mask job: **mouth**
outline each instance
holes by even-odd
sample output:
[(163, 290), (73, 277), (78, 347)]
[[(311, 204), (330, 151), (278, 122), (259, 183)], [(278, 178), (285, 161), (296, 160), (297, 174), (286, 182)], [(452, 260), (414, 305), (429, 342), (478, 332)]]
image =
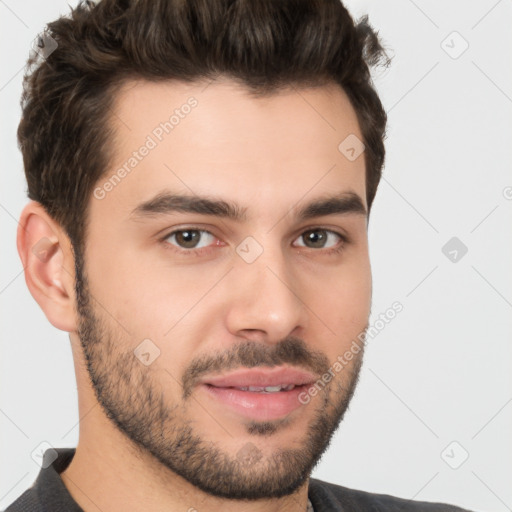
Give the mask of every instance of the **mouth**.
[(245, 391), (265, 393), (272, 393), (284, 391), (290, 391), (296, 387), (298, 387), (294, 384), (282, 384), (275, 386), (251, 386), (233, 387), (233, 389), (237, 389), (241, 391)]
[(204, 379), (200, 384), (201, 388), (213, 398), (220, 407), (250, 419), (261, 421), (270, 421), (285, 417), (303, 405), (299, 400), (300, 393), (304, 391), (316, 380), (316, 376), (311, 373), (301, 369), (289, 367), (242, 369), (227, 374)]

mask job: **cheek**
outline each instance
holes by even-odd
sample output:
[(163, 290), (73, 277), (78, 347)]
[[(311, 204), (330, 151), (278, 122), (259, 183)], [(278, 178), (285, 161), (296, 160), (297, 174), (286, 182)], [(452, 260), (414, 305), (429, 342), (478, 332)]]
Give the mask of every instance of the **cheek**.
[(372, 284), (370, 264), (363, 256), (357, 265), (340, 266), (339, 272), (331, 273), (328, 280), (324, 280), (321, 288), (317, 285), (309, 288), (309, 298), (306, 302), (314, 313), (311, 318), (313, 322), (318, 316), (320, 328), (326, 333), (324, 349), (325, 353), (333, 357), (344, 351), (347, 346), (363, 332), (367, 325), (371, 307)]
[(325, 311), (325, 323), (338, 335), (351, 332), (358, 329), (363, 329), (366, 325), (370, 311), (371, 295), (371, 288), (367, 282), (359, 282), (358, 286), (350, 286), (346, 284), (340, 287), (332, 287), (331, 290), (322, 293), (317, 302), (319, 312)]
[(141, 324), (143, 320), (150, 320), (144, 324), (158, 332), (169, 329), (173, 324), (173, 319), (184, 314), (203, 293), (208, 280), (192, 278), (190, 274), (179, 268), (171, 269), (164, 257), (154, 258), (155, 252), (140, 251), (135, 248), (123, 247), (122, 241), (113, 238), (109, 244), (100, 238), (93, 240), (91, 236), (90, 247), (95, 247), (94, 254), (87, 254), (87, 270), (91, 292), (94, 296), (115, 320), (131, 325)]

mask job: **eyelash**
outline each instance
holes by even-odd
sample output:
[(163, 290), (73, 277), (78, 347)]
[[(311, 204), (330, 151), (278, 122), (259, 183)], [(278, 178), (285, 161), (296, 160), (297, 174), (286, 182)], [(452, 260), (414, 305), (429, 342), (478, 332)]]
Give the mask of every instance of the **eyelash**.
[[(212, 250), (213, 245), (197, 249), (180, 249), (176, 246), (168, 242), (166, 240), (174, 234), (185, 231), (197, 231), (210, 234), (215, 237), (210, 231), (192, 226), (187, 226), (180, 229), (176, 230), (170, 232), (160, 239), (160, 241), (166, 250), (169, 250), (180, 255), (199, 257)], [(320, 247), (320, 249), (308, 248), (314, 251), (321, 251), (326, 255), (336, 255), (342, 252), (350, 241), (347, 236), (337, 231), (318, 226), (316, 227), (309, 228), (301, 233), (300, 237), (305, 233), (312, 231), (323, 231), (337, 235), (340, 239), (340, 244), (336, 247), (322, 250)]]

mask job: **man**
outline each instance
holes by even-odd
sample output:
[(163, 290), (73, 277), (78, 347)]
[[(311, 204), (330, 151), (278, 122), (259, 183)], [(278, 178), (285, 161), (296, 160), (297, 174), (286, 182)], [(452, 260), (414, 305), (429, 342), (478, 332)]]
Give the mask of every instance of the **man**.
[(30, 291), (53, 326), (70, 333), (79, 394), (80, 434), (77, 449), (47, 449), (38, 481), (6, 510), (88, 511), (267, 511), (462, 510), (453, 506), (419, 502), (344, 488), (309, 478), (349, 405), (362, 363), (372, 292), (367, 233), (369, 215), (384, 160), (385, 112), (371, 83), (368, 66), (385, 57), (377, 37), (364, 20), (357, 26), (338, 0), (279, 2), (103, 0), (97, 4), (80, 4), (70, 16), (51, 23), (27, 75), (19, 135), (31, 201), (22, 211), (17, 245)]

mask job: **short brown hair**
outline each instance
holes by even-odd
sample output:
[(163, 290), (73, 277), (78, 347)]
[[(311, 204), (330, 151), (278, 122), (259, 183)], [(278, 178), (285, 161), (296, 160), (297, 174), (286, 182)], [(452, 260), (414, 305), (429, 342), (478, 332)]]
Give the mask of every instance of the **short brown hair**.
[(18, 130), (18, 141), (22, 152), (30, 199), (40, 202), (51, 217), (63, 227), (76, 249), (85, 243), (88, 204), (94, 185), (107, 171), (111, 154), (109, 124), (109, 111), (119, 86), (132, 78), (156, 81), (175, 79), (190, 82), (222, 76), (234, 79), (256, 95), (266, 95), (286, 86), (316, 86), (334, 82), (340, 85), (348, 96), (356, 112), (365, 144), (366, 184), (367, 205), (370, 210), (380, 179), (385, 153), (384, 145), (386, 114), (372, 83), (369, 67), (383, 61), (389, 62), (377, 36), (364, 17), (356, 24), (339, 0), (102, 0), (97, 3), (82, 1), (70, 14), (49, 24), (46, 32), (59, 46), (44, 60), (35, 53), (29, 58), (22, 97), (22, 117)]

